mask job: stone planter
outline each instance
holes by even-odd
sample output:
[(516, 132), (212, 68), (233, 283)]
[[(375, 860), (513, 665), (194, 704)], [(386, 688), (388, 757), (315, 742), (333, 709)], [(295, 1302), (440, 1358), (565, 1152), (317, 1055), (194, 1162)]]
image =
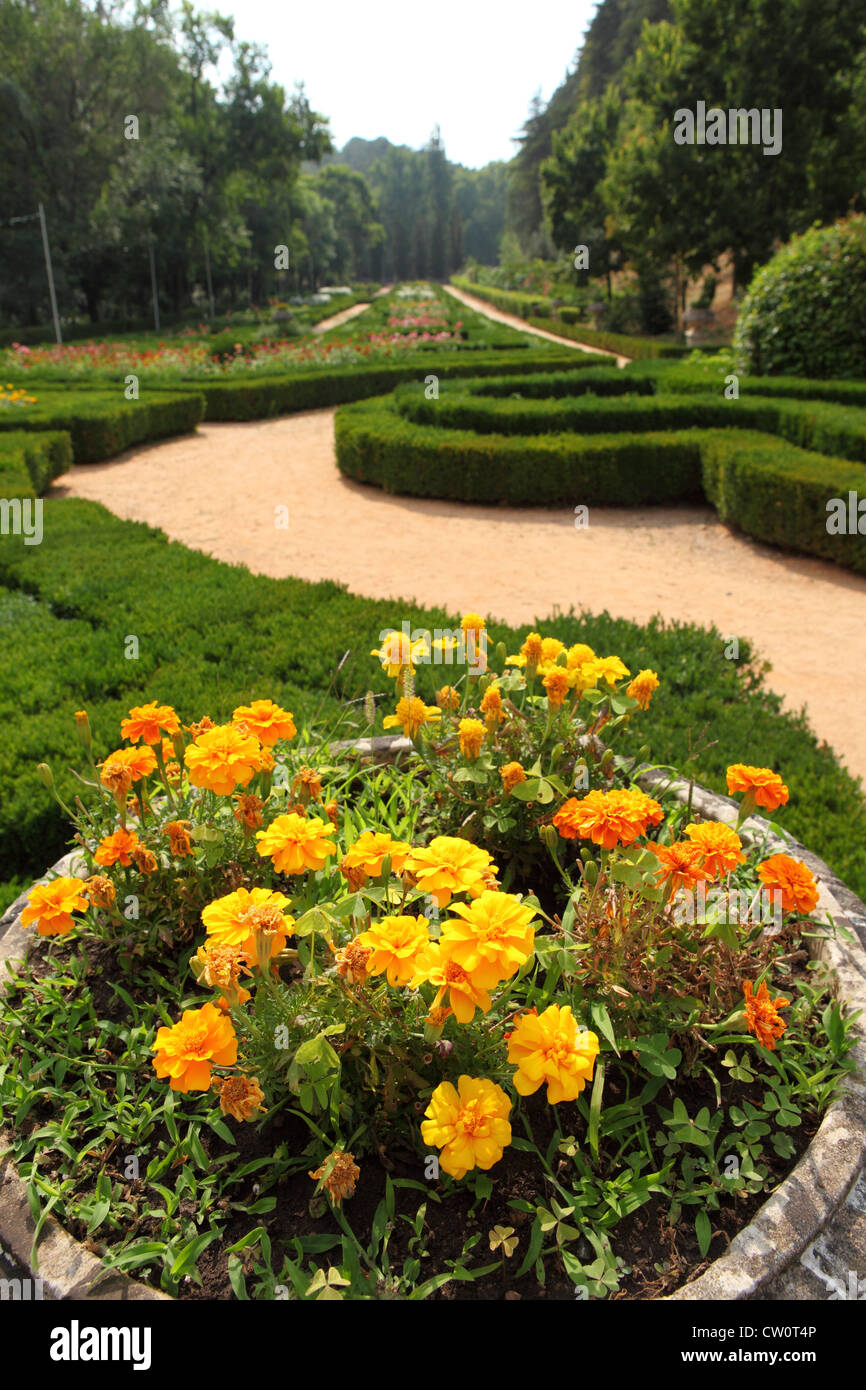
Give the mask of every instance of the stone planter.
[[(856, 1070), (844, 1078), (837, 1098), (825, 1113), (820, 1128), (794, 1169), (705, 1273), (662, 1301), (767, 1299), (791, 1296), (776, 1291), (818, 1239), (832, 1247), (835, 1223), (852, 1193), (852, 1207), (862, 1209), (855, 1187), (866, 1159), (866, 907), (817, 856), (800, 844), (771, 832), (766, 842), (766, 853), (787, 852), (808, 864), (820, 887), (819, 914), (828, 913), (854, 940), (813, 938), (808, 942), (812, 956), (825, 962), (834, 976), (837, 998), (852, 1010), (862, 1009), (854, 1051)], [(120, 1273), (108, 1271), (49, 1214), (38, 1247), (38, 1271), (46, 1298), (75, 1300), (164, 1300), (169, 1297)], [(34, 1228), (24, 1185), (9, 1155), (0, 1158), (0, 1247), (21, 1266), (28, 1269)], [(7, 973), (6, 962), (22, 958), (35, 935), (20, 926), (24, 894), (0, 917), (0, 988)], [(401, 735), (351, 741), (332, 745), (332, 751), (354, 748), (365, 762), (399, 762), (412, 754), (412, 743)], [(691, 806), (703, 817), (735, 823), (736, 802), (694, 786)], [(689, 783), (649, 770), (639, 780), (648, 792), (665, 787), (684, 802), (688, 799)], [(744, 841), (763, 840), (768, 822), (754, 815), (739, 831)], [(53, 866), (56, 873), (75, 872), (76, 854), (70, 854)], [(8, 1135), (0, 1130), (0, 1151), (8, 1144)]]

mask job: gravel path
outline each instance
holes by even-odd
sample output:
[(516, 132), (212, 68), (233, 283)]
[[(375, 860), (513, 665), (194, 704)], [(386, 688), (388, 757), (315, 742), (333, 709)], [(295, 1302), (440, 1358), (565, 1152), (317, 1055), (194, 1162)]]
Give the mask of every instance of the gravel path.
[(567, 338), (546, 330), (533, 327), (519, 317), (494, 307), (486, 301), (465, 292), (447, 283), (442, 288), (469, 308), (484, 315), (492, 320), (570, 348), (587, 353), (596, 354), (615, 358), (617, 366), (622, 367), (632, 360), (628, 356), (621, 355)]
[[(583, 608), (644, 622), (655, 614), (717, 627), (723, 637), (748, 636), (773, 667), (767, 683), (796, 711), (806, 704), (813, 727), (833, 747), (852, 772), (866, 777), (866, 732), (858, 673), (866, 670), (866, 579), (816, 559), (791, 556), (728, 531), (709, 507), (621, 509), (591, 508), (588, 527), (578, 530), (568, 509), (507, 509), (392, 496), (342, 477), (334, 461), (333, 408), (245, 424), (204, 424), (196, 434), (129, 451), (111, 463), (75, 467), (56, 484), (51, 494), (94, 498), (120, 516), (150, 523), (191, 547), (266, 575), (339, 580), (360, 595), (394, 598), (394, 624), (402, 622), (398, 597), (458, 612), (472, 608), (515, 624), (550, 618), (555, 609)], [(289, 530), (275, 529), (275, 506), (289, 507)]]

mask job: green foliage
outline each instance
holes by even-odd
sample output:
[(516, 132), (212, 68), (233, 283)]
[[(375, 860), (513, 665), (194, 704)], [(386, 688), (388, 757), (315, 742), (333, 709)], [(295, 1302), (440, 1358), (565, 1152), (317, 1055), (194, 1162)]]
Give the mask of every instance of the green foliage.
[[(114, 390), (58, 389), (39, 386), (36, 405), (27, 407), (26, 425), (28, 429), (39, 431), (66, 431), (71, 441), (72, 455), (76, 464), (100, 462), (136, 444), (193, 430), (203, 417), (204, 405), (201, 396), (190, 391), (151, 393), (136, 400), (126, 400), (121, 386)], [(21, 428), (21, 421), (0, 415), (0, 431)], [(55, 459), (61, 459), (62, 446), (54, 442)]]
[(738, 369), (760, 375), (806, 375), (818, 377), (862, 378), (866, 370), (866, 343), (863, 336), (863, 324), (866, 319), (866, 215), (846, 217), (831, 227), (817, 227), (791, 240), (755, 275), (738, 317), (733, 346)]

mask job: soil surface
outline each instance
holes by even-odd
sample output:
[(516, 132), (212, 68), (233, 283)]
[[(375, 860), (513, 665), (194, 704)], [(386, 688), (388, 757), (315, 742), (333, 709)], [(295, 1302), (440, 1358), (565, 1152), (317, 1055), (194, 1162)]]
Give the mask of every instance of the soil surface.
[[(866, 731), (859, 684), (855, 679), (827, 680), (827, 671), (866, 671), (866, 578), (819, 560), (790, 554), (731, 532), (709, 507), (590, 508), (588, 526), (577, 530), (572, 510), (510, 508), (393, 496), (343, 477), (335, 463), (332, 407), (259, 422), (202, 425), (195, 434), (128, 451), (109, 463), (73, 467), (49, 495), (93, 498), (121, 517), (147, 522), (192, 548), (269, 576), (340, 580), (358, 595), (394, 599), (394, 624), (401, 625), (399, 598), (459, 612), (471, 608), (514, 624), (531, 623), (572, 606), (644, 623), (653, 615), (717, 627), (722, 638), (748, 637), (771, 667), (768, 683), (793, 711), (805, 706), (813, 727), (855, 775), (866, 777)], [(276, 506), (289, 508), (289, 529), (275, 528)]]

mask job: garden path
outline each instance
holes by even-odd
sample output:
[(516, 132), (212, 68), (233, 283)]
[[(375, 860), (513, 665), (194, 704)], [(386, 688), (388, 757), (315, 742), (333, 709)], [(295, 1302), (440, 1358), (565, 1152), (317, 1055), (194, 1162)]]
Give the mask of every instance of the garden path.
[(349, 321), (367, 310), (370, 306), (369, 302), (362, 302), (349, 307), (317, 323), (312, 329), (313, 334), (320, 335)]
[(531, 326), (524, 320), (514, 315), (496, 308), (487, 302), (463, 291), (450, 284), (444, 284), (442, 288), (469, 308), (491, 319), (516, 329), (582, 352), (602, 355), (616, 358), (616, 365), (620, 367), (626, 365), (631, 359), (626, 356), (617, 354), (555, 334), (549, 331)]
[[(812, 726), (853, 772), (866, 778), (866, 730), (859, 673), (866, 669), (866, 578), (814, 558), (793, 556), (728, 531), (709, 507), (613, 509), (592, 507), (587, 528), (576, 529), (573, 511), (472, 505), (394, 496), (344, 478), (335, 464), (333, 407), (248, 424), (202, 424), (197, 433), (132, 450), (108, 463), (75, 467), (56, 484), (51, 494), (94, 498), (119, 516), (152, 524), (186, 545), (266, 575), (339, 580), (356, 594), (393, 599), (394, 625), (402, 622), (398, 597), (458, 613), (471, 608), (520, 625), (572, 607), (645, 622), (653, 615), (717, 627), (722, 637), (747, 636), (773, 668), (768, 683), (793, 711), (806, 705)], [(288, 507), (289, 529), (276, 529), (275, 507)]]

